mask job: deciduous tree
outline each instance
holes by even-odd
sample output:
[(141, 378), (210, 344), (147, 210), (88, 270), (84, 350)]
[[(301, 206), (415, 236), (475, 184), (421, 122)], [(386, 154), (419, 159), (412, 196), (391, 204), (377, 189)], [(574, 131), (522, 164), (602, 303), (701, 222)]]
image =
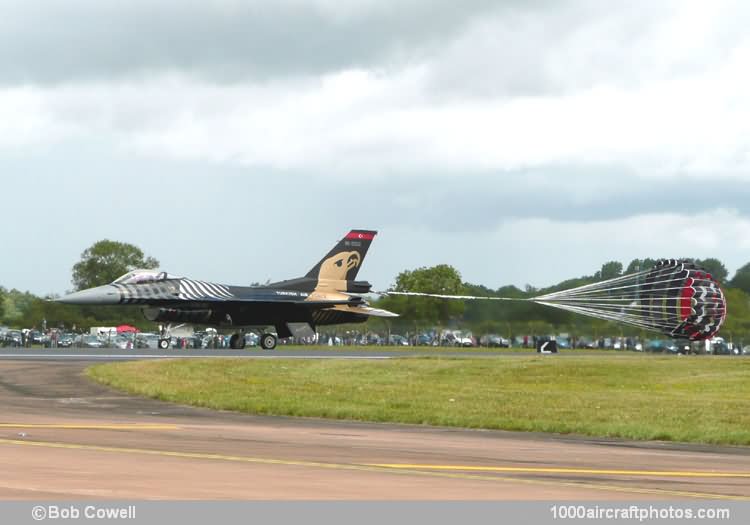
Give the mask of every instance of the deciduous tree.
[(749, 294), (750, 294), (750, 262), (737, 270), (732, 280), (728, 283), (730, 287), (738, 288)]
[(80, 261), (73, 266), (72, 282), (76, 290), (98, 286), (110, 283), (119, 277), (135, 269), (151, 269), (158, 268), (160, 262), (152, 257), (146, 257), (141, 249), (131, 244), (112, 241), (106, 239), (97, 242), (82, 253)]
[[(458, 270), (448, 265), (443, 264), (432, 267), (425, 267), (401, 272), (397, 278), (393, 290), (426, 293), (453, 295), (460, 295), (466, 293)], [(461, 316), (464, 311), (465, 305), (463, 301), (418, 297), (390, 296), (380, 303), (384, 307), (389, 308), (401, 315), (406, 319), (434, 324), (444, 324), (453, 318)]]
[(722, 262), (715, 258), (707, 258), (705, 259), (698, 259), (695, 261), (697, 265), (701, 266), (711, 274), (713, 278), (721, 284), (727, 283), (728, 275), (728, 271)]
[(594, 276), (598, 280), (605, 280), (612, 279), (618, 277), (622, 275), (623, 267), (622, 263), (615, 261), (611, 261), (604, 264), (599, 272)]
[(656, 260), (649, 258), (643, 259), (635, 259), (630, 262), (627, 268), (624, 273), (627, 274), (631, 274), (643, 271), (649, 270), (656, 265)]

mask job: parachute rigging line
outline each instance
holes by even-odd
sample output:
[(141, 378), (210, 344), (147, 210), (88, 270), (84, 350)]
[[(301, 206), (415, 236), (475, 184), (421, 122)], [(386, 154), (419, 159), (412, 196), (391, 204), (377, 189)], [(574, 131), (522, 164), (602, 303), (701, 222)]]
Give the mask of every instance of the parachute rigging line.
[(693, 340), (702, 340), (715, 336), (726, 318), (727, 309), (725, 296), (719, 285), (708, 272), (689, 261), (662, 258), (653, 268), (572, 289), (554, 292), (530, 298), (517, 298), (462, 295), (458, 296), (412, 292), (386, 291), (381, 294), (467, 300), (527, 301), (594, 318), (623, 323), (643, 329), (657, 331), (671, 337)]

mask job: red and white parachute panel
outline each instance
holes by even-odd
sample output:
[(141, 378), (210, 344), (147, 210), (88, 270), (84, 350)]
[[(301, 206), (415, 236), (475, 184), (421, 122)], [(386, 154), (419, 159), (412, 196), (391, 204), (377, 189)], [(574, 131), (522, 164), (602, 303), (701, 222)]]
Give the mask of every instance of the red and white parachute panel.
[(708, 272), (691, 262), (672, 259), (662, 259), (651, 269), (598, 283), (534, 298), (535, 302), (602, 319), (621, 322), (646, 329), (659, 331), (668, 336), (691, 340), (701, 340), (713, 337), (719, 330), (726, 318), (727, 309), (725, 296), (719, 285)]

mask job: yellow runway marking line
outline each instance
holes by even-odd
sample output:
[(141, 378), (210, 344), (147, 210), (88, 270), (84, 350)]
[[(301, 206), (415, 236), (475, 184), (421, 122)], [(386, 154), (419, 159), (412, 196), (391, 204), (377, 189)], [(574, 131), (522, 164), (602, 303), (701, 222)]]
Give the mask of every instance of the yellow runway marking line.
[(183, 452), (164, 450), (144, 449), (52, 442), (0, 439), (0, 444), (27, 446), (56, 449), (90, 451), (110, 453), (131, 454), (190, 459), (223, 461), (241, 463), (313, 468), (333, 470), (356, 471), (453, 479), (495, 482), (504, 482), (537, 486), (546, 486), (596, 490), (634, 494), (648, 494), (652, 495), (699, 499), (750, 501), (750, 496), (742, 496), (634, 487), (630, 487), (571, 481), (535, 480), (461, 473), (389, 468), (361, 464), (344, 464), (315, 462), (300, 460), (287, 460), (216, 454)]
[(0, 423), (0, 429), (46, 429), (69, 430), (179, 430), (180, 426), (167, 424), (150, 424), (144, 423), (122, 424), (77, 424), (35, 423)]
[(383, 468), (416, 470), (421, 469), (433, 471), (493, 472), (504, 473), (535, 474), (570, 474), (593, 475), (611, 475), (657, 477), (719, 478), (750, 478), (750, 472), (693, 471), (661, 471), (639, 470), (595, 469), (576, 468), (512, 467), (472, 466), (448, 465), (391, 464), (390, 464), (372, 464), (367, 466)]

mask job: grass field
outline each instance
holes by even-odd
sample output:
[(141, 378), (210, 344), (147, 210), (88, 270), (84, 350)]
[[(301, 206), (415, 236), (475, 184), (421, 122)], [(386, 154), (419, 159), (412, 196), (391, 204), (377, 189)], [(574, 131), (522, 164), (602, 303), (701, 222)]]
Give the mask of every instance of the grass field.
[(153, 361), (114, 363), (93, 366), (85, 373), (95, 380), (131, 393), (179, 403), (251, 413), (395, 422), (477, 428), (564, 433), (652, 440), (750, 445), (750, 359), (734, 358), (631, 355), (627, 356), (590, 356), (586, 357), (524, 356), (497, 358), (416, 358), (381, 361), (333, 360), (268, 360), (220, 359)]

